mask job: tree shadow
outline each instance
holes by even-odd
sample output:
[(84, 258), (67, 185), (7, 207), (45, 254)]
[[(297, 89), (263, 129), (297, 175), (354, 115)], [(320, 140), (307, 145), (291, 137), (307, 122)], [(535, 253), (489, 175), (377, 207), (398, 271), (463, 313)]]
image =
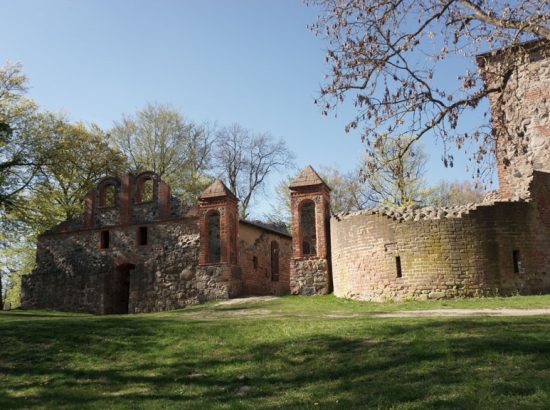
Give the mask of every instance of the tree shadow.
[[(546, 376), (550, 364), (549, 323), (542, 318), (504, 319), (500, 318), (406, 319), (385, 320), (367, 319), (334, 322), (336, 327), (314, 326), (308, 320), (296, 321), (292, 326), (313, 327), (311, 331), (291, 333), (286, 320), (244, 320), (224, 321), (180, 320), (155, 316), (127, 317), (94, 317), (54, 318), (47, 321), (0, 322), (4, 348), (0, 354), (0, 408), (44, 407), (49, 408), (146, 408), (150, 407), (253, 408), (302, 408), (318, 404), (325, 408), (387, 408), (403, 406), (410, 408), (497, 408), (508, 402), (507, 408), (539, 407), (549, 398), (550, 382)], [(250, 390), (240, 394), (242, 386), (248, 386)]]

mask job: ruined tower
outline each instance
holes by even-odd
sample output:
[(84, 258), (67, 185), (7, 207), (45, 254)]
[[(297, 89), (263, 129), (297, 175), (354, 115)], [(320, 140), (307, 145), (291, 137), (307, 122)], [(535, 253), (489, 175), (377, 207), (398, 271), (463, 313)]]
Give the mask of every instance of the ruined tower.
[[(495, 133), (496, 153), (500, 197), (504, 199), (529, 197), (529, 189), (533, 176), (533, 171), (550, 172), (550, 43), (538, 40), (507, 49), (492, 51), (478, 56), (477, 61), (487, 87), (500, 89), (489, 94), (492, 117), (492, 125)], [(503, 69), (511, 59), (515, 63), (513, 70)]]
[(199, 253), (199, 264), (200, 268), (199, 281), (205, 284), (199, 284), (199, 290), (207, 288), (206, 283), (214, 278), (220, 278), (222, 283), (213, 295), (210, 291), (199, 297), (204, 300), (235, 296), (241, 292), (240, 272), (238, 266), (237, 238), (238, 232), (238, 210), (237, 206), (238, 200), (234, 194), (218, 179), (213, 182), (199, 197), (200, 217), (200, 235), (201, 239)]
[(292, 254), (290, 270), (290, 288), (292, 294), (308, 295), (329, 293), (332, 289), (332, 285), (330, 261), (330, 189), (311, 166), (307, 166), (290, 185), (292, 224)]

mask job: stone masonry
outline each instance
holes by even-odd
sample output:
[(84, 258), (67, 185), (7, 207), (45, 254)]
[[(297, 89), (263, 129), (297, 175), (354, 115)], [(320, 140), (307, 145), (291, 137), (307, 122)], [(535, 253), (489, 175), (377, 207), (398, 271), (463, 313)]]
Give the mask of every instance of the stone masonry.
[[(283, 294), (289, 292), (288, 273), (291, 239), (286, 235), (265, 227), (257, 226), (243, 238), (243, 251), (251, 257), (263, 257), (264, 248), (248, 246), (252, 243), (263, 243), (266, 238), (276, 237), (281, 250), (269, 261), (281, 267), (277, 275), (266, 277), (272, 266), (263, 262), (262, 271), (239, 265), (238, 233), (240, 224), (249, 225), (237, 218), (237, 198), (217, 179), (199, 198), (199, 207), (187, 207), (171, 196), (169, 187), (154, 173), (147, 172), (136, 176), (128, 175), (122, 178), (110, 177), (103, 180), (86, 196), (84, 214), (79, 218), (64, 222), (41, 235), (38, 240), (37, 265), (33, 272), (22, 279), (22, 307), (26, 309), (52, 309), (103, 314), (148, 312), (179, 308), (209, 300), (230, 298), (252, 292), (256, 294)], [(209, 260), (209, 250), (212, 255), (220, 255), (216, 260)], [(212, 221), (217, 222), (213, 228), (207, 225)], [(210, 242), (209, 233), (217, 236)], [(246, 292), (242, 287), (246, 277)], [(276, 284), (271, 285), (272, 279), (277, 279)]]
[[(36, 269), (22, 282), (22, 307), (100, 313), (137, 313), (179, 308), (192, 304), (250, 294), (279, 295), (283, 294), (314, 295), (334, 292), (336, 296), (366, 300), (435, 299), (457, 297), (550, 293), (550, 54), (547, 42), (534, 42), (525, 44), (521, 67), (505, 76), (507, 80), (490, 98), (496, 141), (499, 190), (491, 193), (480, 203), (454, 207), (386, 207), (330, 216), (330, 189), (310, 165), (290, 184), (292, 235), (265, 224), (238, 219), (238, 198), (218, 179), (199, 196), (199, 207), (186, 206), (172, 196), (169, 188), (154, 172), (106, 178), (85, 196), (83, 216), (60, 224), (39, 237)], [(488, 87), (493, 87), (501, 78), (494, 77), (505, 51), (497, 51), (478, 56), (478, 61)]]

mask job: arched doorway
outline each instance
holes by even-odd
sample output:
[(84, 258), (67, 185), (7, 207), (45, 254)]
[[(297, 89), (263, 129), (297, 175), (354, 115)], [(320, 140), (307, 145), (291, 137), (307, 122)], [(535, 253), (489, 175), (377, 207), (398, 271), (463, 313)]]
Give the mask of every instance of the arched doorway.
[(110, 278), (107, 278), (106, 294), (105, 313), (110, 314), (127, 314), (129, 310), (130, 282), (130, 273), (135, 267), (135, 265), (127, 263), (128, 264), (122, 264), (116, 267)]

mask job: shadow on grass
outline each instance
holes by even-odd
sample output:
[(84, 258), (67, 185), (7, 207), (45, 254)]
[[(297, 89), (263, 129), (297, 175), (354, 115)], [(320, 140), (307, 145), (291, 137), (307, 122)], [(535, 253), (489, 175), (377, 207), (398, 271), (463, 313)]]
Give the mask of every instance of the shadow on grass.
[[(550, 383), (547, 372), (550, 366), (549, 322), (541, 318), (504, 319), (352, 320), (318, 326), (306, 320), (293, 323), (246, 320), (233, 322), (179, 321), (155, 317), (114, 317), (54, 318), (48, 321), (0, 323), (4, 349), (0, 354), (0, 408), (26, 408), (36, 406), (50, 408), (166, 408), (300, 408), (317, 403), (325, 408), (386, 408), (404, 406), (408, 408), (542, 408), (549, 401)], [(238, 392), (244, 386), (251, 387), (245, 394)]]

